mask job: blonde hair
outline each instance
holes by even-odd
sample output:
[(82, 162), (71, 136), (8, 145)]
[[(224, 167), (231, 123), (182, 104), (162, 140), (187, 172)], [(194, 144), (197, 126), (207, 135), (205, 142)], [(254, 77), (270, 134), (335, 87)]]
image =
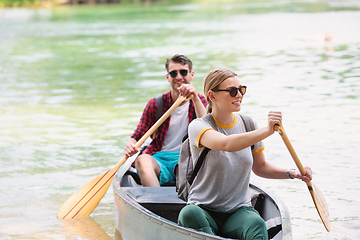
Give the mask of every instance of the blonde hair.
[(208, 102), (207, 110), (207, 114), (212, 112), (212, 103), (208, 95), (209, 90), (213, 90), (218, 88), (219, 85), (227, 79), (231, 77), (237, 76), (237, 74), (233, 71), (229, 69), (223, 68), (219, 68), (221, 69), (215, 69), (213, 70), (205, 77), (204, 82), (204, 94)]

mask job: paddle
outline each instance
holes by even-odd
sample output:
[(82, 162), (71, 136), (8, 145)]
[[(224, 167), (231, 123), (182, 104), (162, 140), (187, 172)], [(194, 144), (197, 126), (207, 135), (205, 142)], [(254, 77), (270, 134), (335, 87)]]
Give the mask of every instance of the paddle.
[[(312, 182), (306, 182), (307, 185), (314, 203), (320, 217), (325, 227), (328, 232), (330, 231), (330, 222), (329, 213), (328, 209), (327, 204), (321, 192), (316, 186), (317, 185), (310, 183)], [(297, 166), (302, 175), (306, 175), (306, 171), (303, 166), (299, 159), (286, 134), (283, 127), (281, 127), (277, 125), (276, 124), (273, 130), (278, 131), (284, 142), (291, 155)]]
[[(111, 169), (104, 173), (103, 173), (96, 177), (81, 188), (75, 193), (67, 199), (59, 209), (57, 215), (58, 219), (71, 219), (84, 217), (89, 216), (98, 204), (103, 197), (107, 191), (111, 183), (113, 178), (119, 167), (123, 165), (127, 159), (126, 155), (122, 160), (121, 160)], [(165, 113), (145, 134), (141, 139), (137, 142), (136, 147), (140, 147), (143, 143), (171, 114), (180, 104), (194, 97), (191, 95), (187, 98), (180, 96), (175, 102)]]

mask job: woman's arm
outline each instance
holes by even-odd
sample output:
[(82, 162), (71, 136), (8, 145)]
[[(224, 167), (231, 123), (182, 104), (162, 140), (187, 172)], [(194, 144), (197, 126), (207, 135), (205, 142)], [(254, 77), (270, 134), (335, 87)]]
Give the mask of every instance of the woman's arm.
[(281, 112), (270, 111), (268, 115), (268, 126), (250, 132), (235, 134), (227, 136), (214, 130), (208, 130), (201, 135), (199, 141), (200, 145), (205, 146), (211, 149), (215, 150), (233, 152), (241, 150), (246, 148), (266, 138), (274, 133), (274, 128), (275, 124), (281, 125), (281, 119), (282, 117)]
[(253, 165), (252, 169), (255, 174), (261, 177), (275, 179), (286, 179), (287, 177), (287, 169), (281, 168), (276, 166), (265, 160), (265, 156), (263, 152), (258, 152), (260, 153), (253, 154)]
[[(263, 152), (258, 152), (260, 153), (253, 154), (253, 165), (252, 169), (255, 174), (261, 177), (273, 179), (287, 179), (287, 169), (281, 168), (276, 166), (269, 162), (265, 161), (265, 156)], [(306, 171), (306, 175), (304, 177), (300, 172), (300, 171), (293, 169), (289, 172), (291, 178), (296, 178), (306, 182), (308, 182), (312, 180), (312, 172), (311, 168), (307, 167), (304, 167)]]
[(264, 139), (272, 134), (274, 132), (269, 132), (266, 128), (262, 128), (254, 131), (238, 134), (234, 134), (227, 136), (219, 132), (212, 129), (207, 130), (202, 134), (199, 142), (201, 146), (207, 147), (213, 150), (222, 151), (232, 152), (239, 151), (248, 147)]

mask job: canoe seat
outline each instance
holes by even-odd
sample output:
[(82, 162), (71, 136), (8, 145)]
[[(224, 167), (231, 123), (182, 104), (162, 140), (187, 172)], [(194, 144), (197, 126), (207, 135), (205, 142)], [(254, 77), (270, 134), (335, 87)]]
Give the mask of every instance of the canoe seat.
[(146, 203), (173, 204), (182, 204), (186, 203), (182, 200), (178, 198), (177, 193), (174, 187), (130, 187), (128, 188), (124, 188), (122, 189), (126, 190), (127, 195), (137, 202), (141, 204)]
[(178, 215), (181, 210), (186, 204), (183, 200), (179, 199), (176, 192), (175, 187), (123, 187), (122, 190), (126, 192), (127, 196), (133, 199), (134, 201), (155, 214), (173, 222), (177, 222)]

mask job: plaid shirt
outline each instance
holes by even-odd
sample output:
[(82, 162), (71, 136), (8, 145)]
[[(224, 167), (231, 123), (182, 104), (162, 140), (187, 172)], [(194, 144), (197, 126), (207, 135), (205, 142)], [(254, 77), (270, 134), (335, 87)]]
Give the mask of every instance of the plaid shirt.
[[(157, 103), (155, 98), (152, 98), (147, 104), (144, 110), (139, 123), (136, 129), (132, 135), (131, 138), (138, 140), (155, 124), (157, 108)], [(149, 145), (143, 152), (151, 155), (156, 152), (161, 151), (169, 126), (171, 116), (165, 120), (159, 127), (155, 137)], [(164, 114), (172, 105), (170, 90), (169, 92), (163, 94), (163, 110), (162, 114)], [(190, 101), (188, 113), (189, 119), (189, 123), (196, 118), (195, 110), (194, 105), (192, 101)], [(198, 95), (202, 102), (206, 108), (207, 102), (204, 96), (198, 94)]]

